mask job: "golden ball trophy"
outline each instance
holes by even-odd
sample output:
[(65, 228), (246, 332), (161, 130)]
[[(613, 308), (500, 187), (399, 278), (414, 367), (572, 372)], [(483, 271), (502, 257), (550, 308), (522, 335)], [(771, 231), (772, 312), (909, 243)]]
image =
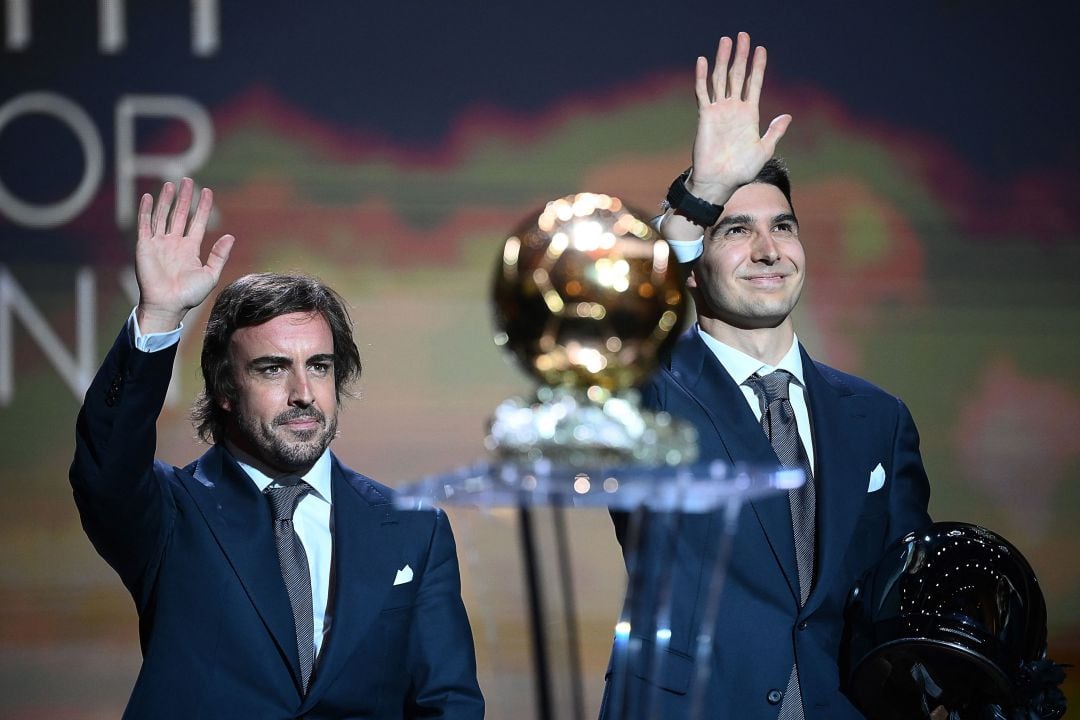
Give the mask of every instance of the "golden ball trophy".
[(697, 453), (694, 429), (663, 414), (640, 410), (635, 388), (656, 368), (659, 350), (678, 325), (687, 305), (682, 275), (666, 243), (652, 227), (617, 198), (601, 194), (583, 193), (550, 201), (537, 217), (528, 219), (504, 242), (494, 278), (494, 311), (498, 330), (495, 340), (541, 383), (532, 400), (509, 399), (495, 410), (485, 445), (501, 461), (548, 462), (579, 467), (606, 465), (677, 465), (695, 461)]

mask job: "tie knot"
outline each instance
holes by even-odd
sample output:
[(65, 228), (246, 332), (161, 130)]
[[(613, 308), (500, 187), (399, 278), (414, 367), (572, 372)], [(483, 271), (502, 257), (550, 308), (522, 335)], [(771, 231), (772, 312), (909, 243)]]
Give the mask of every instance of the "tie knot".
[(746, 380), (745, 384), (749, 385), (759, 397), (763, 399), (766, 405), (778, 399), (789, 399), (789, 386), (792, 376), (789, 372), (782, 370), (777, 370), (763, 376), (755, 374)]
[(274, 521), (291, 520), (298, 500), (312, 488), (304, 480), (296, 479), (293, 483), (291, 478), (285, 480), (291, 484), (269, 486), (263, 491), (270, 503)]

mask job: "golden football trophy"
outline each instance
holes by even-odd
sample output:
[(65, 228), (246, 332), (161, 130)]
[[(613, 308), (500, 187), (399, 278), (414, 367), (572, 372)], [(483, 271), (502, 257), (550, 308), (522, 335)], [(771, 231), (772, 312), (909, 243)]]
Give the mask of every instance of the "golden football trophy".
[(508, 350), (541, 384), (532, 399), (508, 399), (494, 411), (485, 445), (500, 461), (547, 462), (584, 468), (614, 465), (676, 465), (695, 461), (697, 454), (694, 429), (663, 414), (641, 410), (634, 388), (655, 369), (661, 347), (678, 326), (687, 305), (682, 275), (666, 242), (644, 219), (613, 196), (582, 192), (551, 201), (536, 215), (531, 215), (505, 241), (497, 265), (493, 289), (497, 344)]

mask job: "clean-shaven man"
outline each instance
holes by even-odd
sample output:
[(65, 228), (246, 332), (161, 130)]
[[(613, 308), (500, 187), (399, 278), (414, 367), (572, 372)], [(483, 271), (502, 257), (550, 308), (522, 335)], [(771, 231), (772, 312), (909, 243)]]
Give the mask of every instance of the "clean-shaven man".
[[(749, 35), (721, 39), (712, 72), (703, 56), (697, 60), (695, 88), (699, 114), (691, 169), (673, 182), (661, 228), (682, 261), (690, 263), (687, 285), (695, 300), (699, 320), (662, 359), (661, 367), (643, 389), (644, 404), (692, 422), (698, 432), (702, 459), (804, 469), (806, 487), (750, 504), (742, 510), (716, 620), (708, 677), (696, 718), (849, 720), (862, 717), (841, 691), (840, 655), (844, 606), (851, 586), (893, 540), (926, 523), (929, 491), (914, 423), (903, 402), (869, 383), (813, 360), (798, 342), (791, 315), (803, 289), (808, 268), (785, 166), (771, 157), (792, 116), (779, 115), (761, 136), (757, 109), (767, 60), (763, 46), (751, 55)], [(639, 637), (642, 665), (613, 663), (612, 671), (626, 673), (617, 684), (611, 674), (601, 717), (616, 720), (646, 709), (667, 720), (691, 717), (697, 645), (720, 525), (717, 515), (681, 517), (670, 558), (671, 628), (658, 657), (651, 638)], [(621, 543), (627, 540), (627, 517), (614, 516)]]

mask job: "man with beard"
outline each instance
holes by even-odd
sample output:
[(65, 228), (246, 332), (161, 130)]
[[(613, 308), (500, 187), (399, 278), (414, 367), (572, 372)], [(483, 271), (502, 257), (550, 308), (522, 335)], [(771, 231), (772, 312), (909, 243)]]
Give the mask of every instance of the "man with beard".
[(90, 387), (77, 423), (77, 446), (70, 477), (83, 525), (95, 548), (118, 573), (132, 595), (139, 615), (143, 663), (124, 718), (225, 718), (483, 718), (484, 704), (477, 684), (471, 631), (461, 599), (455, 547), (446, 516), (440, 512), (401, 512), (394, 508), (391, 490), (343, 466), (328, 448), (336, 432), (340, 396), (362, 371), (343, 299), (319, 281), (302, 275), (257, 274), (240, 278), (220, 292), (208, 320), (202, 356), (205, 390), (192, 413), (200, 436), (214, 444), (201, 458), (181, 469), (154, 460), (155, 422), (165, 399), (183, 317), (213, 291), (231, 251), (233, 237), (221, 236), (203, 264), (200, 250), (213, 199), (205, 188), (189, 225), (194, 183), (185, 178), (169, 219), (176, 188), (167, 182), (156, 204), (144, 195), (139, 209), (136, 271), (141, 298)]
[[(667, 537), (663, 517), (645, 526), (644, 550), (668, 555), (639, 557), (637, 567), (658, 567), (668, 586), (670, 624), (649, 637), (638, 627), (628, 646), (642, 649), (627, 665), (614, 657), (601, 717), (610, 720), (632, 717), (851, 720), (862, 716), (841, 691), (840, 651), (845, 601), (859, 574), (877, 562), (891, 542), (926, 523), (929, 490), (913, 419), (902, 401), (869, 383), (811, 359), (796, 337), (792, 314), (804, 285), (806, 262), (786, 167), (772, 156), (792, 117), (782, 114), (760, 135), (758, 105), (767, 58), (761, 46), (750, 56), (750, 36), (741, 32), (736, 42), (722, 38), (711, 74), (705, 57), (697, 58), (696, 76), (698, 115), (692, 167), (671, 185), (661, 229), (688, 270), (687, 285), (695, 301), (699, 321), (661, 358), (660, 368), (642, 389), (643, 404), (691, 422), (698, 431), (701, 460), (803, 469), (807, 485), (784, 494), (747, 503), (741, 511), (718, 609), (709, 605), (708, 578), (723, 532), (718, 514), (679, 517), (675, 538)], [(627, 516), (614, 516), (620, 542), (628, 540)], [(711, 635), (702, 614), (716, 610)]]

